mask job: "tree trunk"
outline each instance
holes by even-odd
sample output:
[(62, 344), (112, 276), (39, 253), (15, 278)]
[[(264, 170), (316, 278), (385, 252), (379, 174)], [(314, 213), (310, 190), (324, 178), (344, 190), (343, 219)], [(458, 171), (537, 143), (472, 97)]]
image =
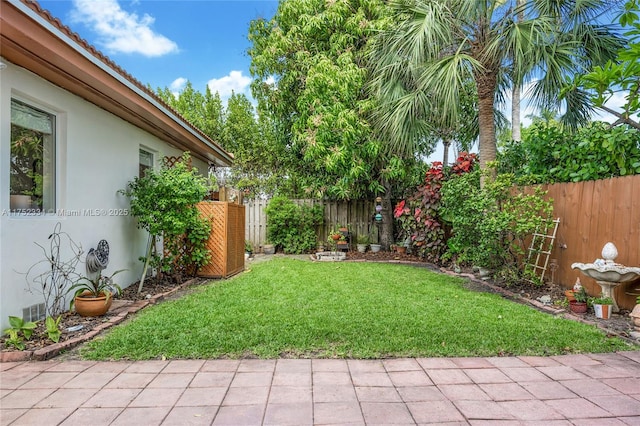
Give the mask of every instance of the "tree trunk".
[(382, 209), (381, 213), (383, 217), (382, 222), (380, 225), (380, 243), (383, 250), (388, 250), (392, 242), (393, 244), (393, 208), (391, 200), (391, 186), (387, 180), (383, 177), (382, 183), (385, 189), (385, 193), (382, 197)]
[[(497, 74), (491, 71), (491, 67), (485, 67), (484, 71), (477, 71), (475, 77), (478, 95), (479, 136), (479, 163), (481, 170), (487, 169), (487, 165), (496, 160), (496, 140), (494, 110), (494, 99), (497, 82)], [(481, 179), (481, 186), (484, 186), (484, 175)], [(494, 176), (495, 170), (492, 174)]]
[(156, 239), (155, 235), (149, 235), (148, 248), (142, 274), (139, 284), (138, 293), (141, 293), (146, 276), (151, 257), (156, 243)]
[(447, 167), (449, 160), (448, 161), (449, 154), (449, 149), (451, 145), (451, 140), (447, 138), (443, 140), (443, 145), (444, 149), (443, 158), (443, 165)]
[(520, 119), (520, 115), (521, 93), (521, 89), (519, 85), (515, 84), (513, 88), (512, 95), (512, 140), (517, 142), (521, 142)]
[[(511, 119), (512, 127), (512, 140), (517, 142), (521, 142), (520, 122), (521, 106), (521, 89), (520, 82), (516, 81), (515, 80), (512, 92), (512, 121)], [(524, 19), (524, 13), (521, 7), (522, 5), (522, 0), (516, 0), (516, 6), (517, 12), (518, 22), (522, 22)]]

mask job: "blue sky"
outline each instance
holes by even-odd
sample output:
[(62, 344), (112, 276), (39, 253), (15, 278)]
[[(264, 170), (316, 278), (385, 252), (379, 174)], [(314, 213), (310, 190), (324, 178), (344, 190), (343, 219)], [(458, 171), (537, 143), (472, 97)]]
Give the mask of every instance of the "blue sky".
[[(120, 66), (144, 85), (150, 84), (153, 89), (167, 87), (176, 93), (182, 89), (188, 79), (199, 92), (204, 92), (208, 84), (213, 92), (218, 92), (224, 101), (233, 91), (251, 96), (249, 85), (252, 79), (249, 73), (250, 59), (246, 52), (250, 44), (247, 38), (249, 25), (252, 20), (260, 18), (270, 19), (275, 14), (278, 4), (277, 0), (39, 0), (40, 5)], [(522, 121), (525, 126), (531, 122), (527, 115), (535, 112), (525, 101), (522, 108)], [(624, 102), (623, 95), (618, 94), (608, 104), (615, 109)], [(429, 157), (429, 161), (442, 159), (442, 148), (438, 145), (438, 150)], [(613, 122), (614, 118), (608, 114), (600, 113), (593, 118)], [(510, 111), (510, 102), (508, 98), (505, 112)]]
[(250, 44), (247, 38), (249, 23), (256, 18), (271, 19), (277, 10), (278, 2), (271, 0), (186, 0), (140, 0), (129, 1), (115, 0), (39, 0), (40, 5), (121, 67), (144, 85), (150, 84), (154, 89), (168, 87), (178, 92), (188, 79), (199, 92), (204, 92), (208, 84), (214, 92), (218, 91), (223, 98), (227, 98), (232, 92), (250, 94), (249, 86), (251, 79), (249, 72), (250, 59), (246, 52)]

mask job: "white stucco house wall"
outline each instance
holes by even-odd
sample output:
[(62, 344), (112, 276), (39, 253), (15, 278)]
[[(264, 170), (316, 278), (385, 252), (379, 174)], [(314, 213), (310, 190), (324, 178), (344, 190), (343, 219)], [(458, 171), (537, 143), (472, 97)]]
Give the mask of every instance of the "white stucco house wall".
[[(118, 282), (126, 287), (138, 280), (143, 269), (138, 257), (144, 256), (147, 234), (136, 228), (136, 219), (128, 215), (129, 200), (117, 192), (138, 174), (142, 164), (150, 161), (156, 168), (164, 156), (179, 156), (185, 151), (191, 152), (194, 166), (205, 176), (210, 166), (230, 166), (233, 156), (172, 110), (144, 86), (61, 24), (35, 3), (18, 0), (3, 0), (0, 21), (0, 319), (2, 329), (8, 326), (8, 316), (13, 315), (33, 319), (43, 302), (42, 294), (28, 292), (24, 272), (44, 257), (42, 251), (35, 243), (48, 247), (48, 238), (57, 223), (86, 252), (104, 238), (110, 244), (110, 259), (105, 274), (121, 269), (127, 270), (118, 275)], [(42, 180), (38, 195), (19, 207), (14, 172), (12, 138), (12, 128), (32, 130), (43, 137), (45, 165), (33, 165)]]

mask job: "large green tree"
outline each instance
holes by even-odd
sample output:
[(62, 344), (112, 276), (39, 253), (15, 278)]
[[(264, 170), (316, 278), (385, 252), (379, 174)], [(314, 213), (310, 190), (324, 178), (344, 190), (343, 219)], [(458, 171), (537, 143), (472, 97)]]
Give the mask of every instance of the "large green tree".
[[(612, 58), (623, 43), (614, 33), (612, 26), (598, 23), (597, 18), (611, 4), (603, 0), (529, 0), (516, 7), (514, 1), (498, 0), (391, 0), (395, 23), (376, 48), (376, 79), (386, 79), (409, 71), (417, 75), (417, 91), (430, 99), (424, 101), (438, 106), (442, 121), (456, 123), (460, 118), (459, 98), (467, 81), (474, 81), (478, 100), (480, 166), (484, 167), (496, 158), (496, 138), (495, 117), (496, 101), (512, 83), (518, 84), (535, 79), (532, 89), (528, 94), (541, 106), (556, 106), (559, 101), (559, 92), (566, 84), (567, 76), (583, 73), (594, 65)], [(574, 125), (588, 118), (584, 93), (575, 91), (565, 93), (563, 100), (567, 113), (566, 122)], [(407, 140), (401, 133), (392, 141), (410, 152), (415, 148), (416, 138)], [(403, 115), (397, 113), (382, 115), (380, 122), (397, 119)], [(406, 108), (416, 108), (415, 103), (407, 103)], [(401, 129), (403, 124), (397, 123), (397, 128)], [(422, 109), (429, 111), (428, 105)]]
[(406, 173), (405, 165), (410, 165), (415, 158), (414, 154), (404, 161), (385, 155), (382, 141), (374, 135), (367, 116), (375, 103), (364, 90), (368, 77), (367, 54), (373, 35), (390, 23), (384, 18), (386, 9), (383, 0), (283, 0), (272, 20), (256, 20), (251, 23), (249, 38), (252, 44), (249, 53), (252, 59), (251, 72), (255, 79), (252, 87), (260, 112), (270, 114), (276, 122), (278, 143), (289, 153), (288, 179), (295, 181), (295, 186), (307, 195), (346, 199), (355, 199), (389, 192), (390, 181), (397, 179)]
[[(577, 77), (576, 83), (586, 90), (592, 95), (591, 99), (596, 107), (611, 114), (617, 118), (615, 125), (626, 124), (640, 130), (640, 121), (637, 116), (640, 111), (640, 7), (638, 0), (627, 0), (619, 17), (621, 25), (626, 28), (625, 35), (629, 37), (629, 45), (620, 50), (618, 57), (601, 66), (595, 66), (591, 72)], [(617, 94), (622, 94), (625, 98), (625, 102), (619, 110), (607, 104)]]
[(428, 154), (432, 149), (432, 140), (423, 139), (419, 149), (407, 156), (397, 156), (385, 149), (385, 143), (376, 135), (368, 119), (375, 103), (365, 90), (369, 75), (368, 53), (375, 34), (393, 23), (385, 17), (388, 10), (383, 0), (282, 0), (272, 20), (256, 20), (251, 23), (249, 34), (253, 95), (258, 101), (258, 111), (273, 118), (277, 143), (286, 163), (286, 178), (293, 193), (307, 196), (340, 199), (371, 198), (382, 195), (384, 218), (381, 231), (381, 243), (386, 246), (392, 241), (391, 195), (394, 189), (403, 186), (397, 183), (414, 175), (421, 152)]
[(214, 140), (224, 146), (226, 145), (224, 138), (224, 107), (218, 92), (212, 93), (208, 86), (204, 94), (194, 89), (191, 82), (187, 81), (184, 88), (176, 94), (168, 88), (160, 88), (156, 89), (156, 94), (165, 102), (179, 113), (186, 119), (197, 127)]
[(272, 194), (283, 186), (282, 175), (287, 173), (282, 168), (280, 159), (281, 153), (273, 142), (274, 138), (270, 120), (257, 116), (253, 103), (243, 94), (233, 94), (228, 100), (224, 115), (224, 134), (225, 148), (234, 154), (234, 162), (229, 178), (230, 185), (244, 191), (247, 196), (252, 197), (262, 194)]
[(219, 177), (224, 175), (229, 185), (244, 191), (249, 197), (264, 193), (273, 193), (281, 183), (280, 153), (276, 152), (277, 145), (273, 144), (273, 131), (269, 120), (256, 116), (255, 108), (246, 95), (232, 93), (225, 106), (218, 92), (214, 93), (207, 87), (204, 94), (194, 89), (191, 82), (187, 82), (184, 88), (176, 94), (167, 88), (157, 89), (156, 93), (170, 106), (228, 151), (234, 154), (234, 163), (229, 171), (216, 171)]

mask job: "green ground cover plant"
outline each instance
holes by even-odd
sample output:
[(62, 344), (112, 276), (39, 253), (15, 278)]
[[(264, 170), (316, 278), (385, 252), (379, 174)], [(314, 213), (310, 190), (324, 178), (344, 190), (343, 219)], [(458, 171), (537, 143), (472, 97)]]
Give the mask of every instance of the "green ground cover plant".
[(133, 359), (186, 358), (201, 359), (255, 357), (373, 358), (396, 357), (533, 355), (591, 352), (607, 352), (629, 348), (622, 340), (607, 337), (595, 327), (541, 313), (530, 307), (506, 300), (495, 294), (475, 292), (464, 287), (462, 279), (432, 272), (422, 267), (373, 263), (315, 263), (287, 258), (277, 258), (266, 262), (254, 264), (250, 270), (228, 280), (211, 282), (178, 299), (148, 308), (127, 323), (116, 327), (102, 338), (92, 341), (82, 351), (83, 357), (90, 359)]

